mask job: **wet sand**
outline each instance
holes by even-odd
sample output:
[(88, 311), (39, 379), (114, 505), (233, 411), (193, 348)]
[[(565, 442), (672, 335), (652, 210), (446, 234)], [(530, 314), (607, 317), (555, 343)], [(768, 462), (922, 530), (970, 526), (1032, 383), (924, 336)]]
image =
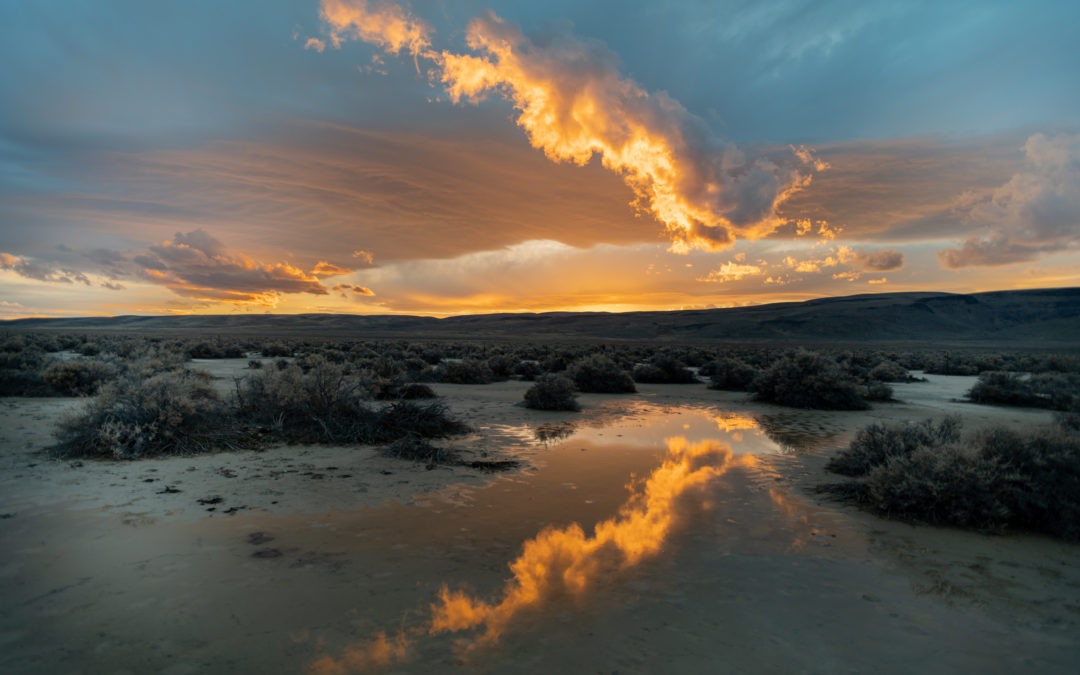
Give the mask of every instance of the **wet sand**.
[[(473, 457), (515, 457), (526, 463), (521, 472), (494, 476), (461, 467), (434, 469), (381, 457), (371, 448), (297, 447), (136, 462), (57, 462), (40, 456), (55, 418), (79, 401), (0, 399), (0, 598), (0, 671), (14, 673), (351, 672), (355, 671), (574, 672), (1073, 672), (1080, 653), (1080, 547), (1033, 535), (992, 536), (889, 522), (819, 499), (809, 488), (832, 479), (821, 469), (827, 456), (868, 422), (960, 414), (969, 428), (996, 422), (1023, 425), (1048, 423), (1048, 413), (978, 406), (955, 401), (975, 378), (930, 377), (930, 381), (896, 386), (899, 402), (856, 413), (798, 411), (748, 402), (745, 395), (710, 391), (702, 385), (645, 385), (633, 396), (585, 395), (583, 413), (546, 413), (517, 407), (527, 383), (435, 387), (476, 432), (451, 444)], [(484, 637), (494, 618), (454, 630), (431, 631), (441, 588), (463, 590), (476, 607), (497, 605), (515, 587), (509, 566), (541, 532), (563, 532), (579, 522), (587, 544), (598, 522), (627, 523), (627, 515), (671, 516), (651, 552), (632, 562), (614, 548), (571, 545), (551, 559), (554, 570), (589, 569), (584, 588), (553, 586), (500, 621), (497, 640)], [(702, 484), (679, 484), (666, 507), (627, 500), (659, 482), (658, 467), (672, 458), (671, 438), (712, 445), (708, 458), (686, 459), (689, 470), (717, 469)]]

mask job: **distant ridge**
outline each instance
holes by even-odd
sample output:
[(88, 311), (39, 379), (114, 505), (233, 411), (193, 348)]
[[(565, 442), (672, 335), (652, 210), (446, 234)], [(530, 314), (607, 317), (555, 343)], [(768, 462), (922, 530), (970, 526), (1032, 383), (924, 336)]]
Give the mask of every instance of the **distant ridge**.
[(695, 342), (753, 340), (780, 341), (983, 341), (1080, 343), (1080, 287), (957, 294), (934, 292), (878, 293), (736, 308), (616, 313), (569, 312), (483, 314), (442, 318), (394, 315), (278, 314), (90, 317), (84, 318), (36, 318), (9, 320), (2, 323), (4, 329), (73, 331), (352, 336), (364, 338), (569, 339), (577, 338)]

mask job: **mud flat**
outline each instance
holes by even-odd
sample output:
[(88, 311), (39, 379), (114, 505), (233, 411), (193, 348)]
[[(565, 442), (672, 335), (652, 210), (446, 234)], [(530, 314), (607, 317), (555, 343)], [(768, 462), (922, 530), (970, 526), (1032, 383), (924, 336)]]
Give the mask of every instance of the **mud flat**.
[(6, 673), (432, 672), (743, 672), (1073, 672), (1080, 657), (1080, 547), (1034, 535), (992, 536), (885, 521), (821, 499), (810, 488), (831, 479), (822, 469), (828, 455), (868, 422), (959, 414), (968, 429), (997, 422), (1021, 427), (1049, 423), (1049, 413), (979, 406), (957, 401), (975, 378), (929, 376), (928, 382), (896, 385), (897, 402), (860, 412), (800, 411), (749, 402), (745, 395), (710, 391), (702, 385), (640, 385), (638, 395), (582, 395), (582, 413), (546, 413), (517, 407), (527, 383), (434, 386), (475, 432), (449, 443), (469, 458), (518, 458), (522, 470), (498, 475), (460, 466), (435, 468), (384, 458), (373, 448), (305, 446), (133, 462), (55, 461), (41, 453), (59, 416), (81, 404), (75, 399), (0, 399), (0, 599), (0, 670)]

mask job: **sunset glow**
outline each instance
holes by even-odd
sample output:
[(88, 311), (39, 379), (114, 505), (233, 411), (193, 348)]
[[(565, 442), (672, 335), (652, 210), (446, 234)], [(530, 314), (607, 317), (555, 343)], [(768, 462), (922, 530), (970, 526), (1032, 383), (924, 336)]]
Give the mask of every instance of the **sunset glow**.
[(1074, 83), (1076, 5), (1050, 2), (1037, 13), (1006, 5), (915, 5), (775, 2), (767, 13), (738, 2), (678, 7), (666, 13), (635, 3), (498, 3), (493, 7), (371, 0), (321, 0), (242, 7), (184, 7), (163, 18), (161, 9), (110, 0), (57, 12), (33, 2), (3, 9), (4, 109), (0, 123), (0, 316), (263, 312), (451, 315), (468, 313), (568, 310), (625, 311), (737, 306), (858, 293), (920, 290), (969, 291), (1080, 285), (1080, 95)]
[[(701, 511), (708, 500), (704, 490), (716, 478), (734, 467), (757, 466), (753, 455), (734, 456), (730, 446), (714, 440), (692, 442), (676, 436), (665, 441), (667, 452), (660, 465), (642, 482), (628, 484), (631, 495), (614, 517), (599, 522), (589, 534), (577, 522), (565, 527), (545, 529), (523, 544), (521, 555), (508, 564), (511, 576), (498, 596), (490, 600), (444, 585), (430, 609), (430, 620), (425, 630), (403, 631), (394, 639), (378, 633), (372, 640), (351, 645), (340, 658), (322, 657), (309, 670), (314, 675), (326, 675), (359, 671), (372, 665), (387, 666), (405, 658), (410, 644), (428, 634), (465, 633), (467, 640), (459, 644), (464, 651), (495, 643), (519, 613), (582, 597), (616, 578), (618, 574), (659, 553), (672, 530), (693, 513)], [(732, 428), (752, 428), (753, 424), (748, 418), (731, 417)]]

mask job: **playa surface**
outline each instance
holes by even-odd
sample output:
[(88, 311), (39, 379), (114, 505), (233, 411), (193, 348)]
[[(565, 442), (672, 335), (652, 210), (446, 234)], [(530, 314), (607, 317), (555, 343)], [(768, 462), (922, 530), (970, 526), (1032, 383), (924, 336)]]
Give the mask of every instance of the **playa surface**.
[[(972, 405), (959, 400), (975, 378), (929, 376), (926, 382), (895, 385), (897, 401), (859, 412), (802, 411), (751, 402), (745, 394), (710, 391), (703, 385), (641, 385), (635, 395), (582, 395), (582, 413), (543, 413), (518, 406), (528, 382), (433, 386), (474, 432), (448, 443), (468, 459), (518, 459), (522, 468), (497, 475), (462, 466), (431, 468), (382, 456), (372, 447), (282, 446), (261, 451), (124, 462), (52, 460), (44, 454), (57, 419), (82, 405), (78, 399), (0, 399), (0, 598), (0, 668), (6, 673), (432, 672), (703, 672), (1073, 672), (1080, 655), (1080, 546), (1032, 535), (993, 536), (886, 521), (820, 498), (812, 487), (833, 480), (822, 468), (828, 456), (867, 423), (960, 415), (967, 429), (997, 423), (1020, 427), (1049, 423), (1049, 412)], [(227, 388), (246, 360), (201, 363)]]

